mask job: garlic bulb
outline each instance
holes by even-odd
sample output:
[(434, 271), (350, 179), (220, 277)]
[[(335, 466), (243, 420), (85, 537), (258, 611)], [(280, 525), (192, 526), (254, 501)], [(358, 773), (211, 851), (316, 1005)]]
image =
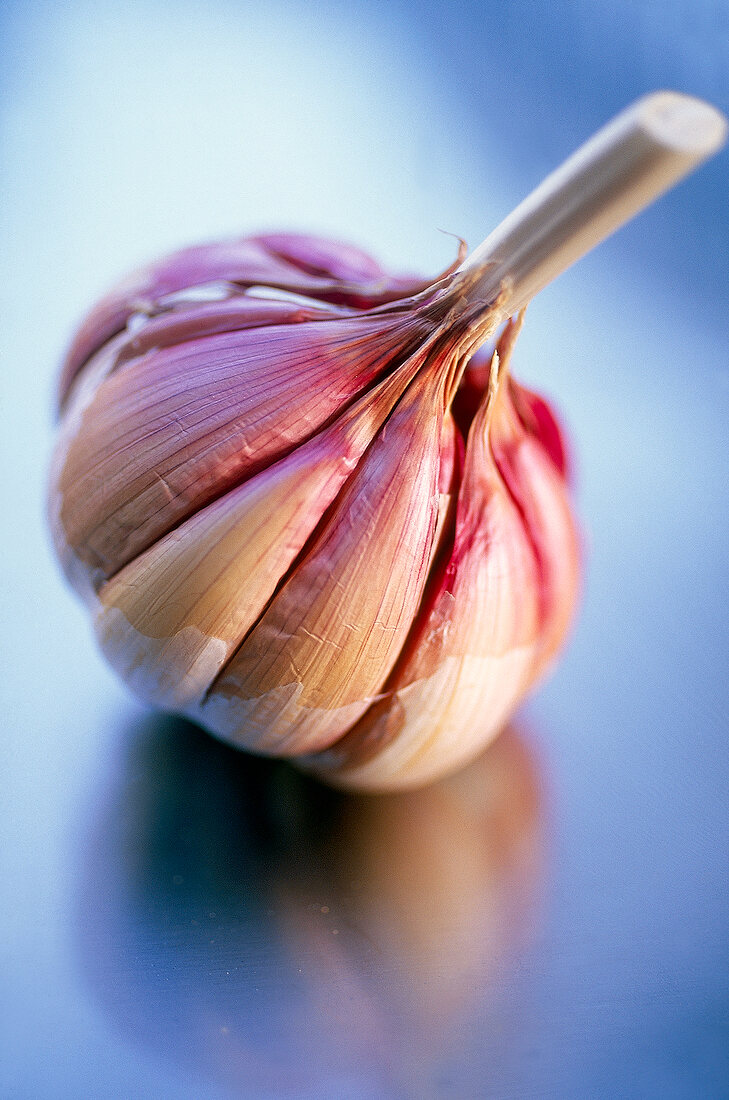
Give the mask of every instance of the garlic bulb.
[[(434, 281), (390, 276), (358, 249), (308, 236), (277, 233), (187, 249), (143, 270), (103, 299), (80, 328), (64, 364), (61, 385), (62, 424), (52, 466), (50, 508), (54, 543), (66, 575), (92, 609), (98, 641), (108, 660), (139, 696), (160, 707), (186, 713), (223, 739), (256, 752), (291, 757), (335, 783), (374, 790), (421, 785), (470, 759), (494, 736), (560, 647), (572, 617), (578, 580), (578, 551), (560, 432), (547, 404), (512, 381), (508, 365), (521, 320), (508, 319), (541, 284), (574, 259), (648, 200), (641, 164), (651, 169), (665, 136), (647, 132), (645, 117), (605, 130), (609, 147), (643, 140), (646, 155), (619, 184), (604, 170), (605, 209), (596, 217), (595, 200), (567, 203), (564, 218), (535, 219), (533, 196), (471, 258)], [(579, 192), (587, 167), (543, 185), (535, 208)], [(670, 150), (673, 177), (687, 171), (686, 157)], [(496, 347), (475, 354), (506, 320)]]
[[(351, 785), (381, 787), (425, 780), (471, 756), (501, 724), (562, 637), (574, 598), (577, 553), (563, 470), (542, 441), (532, 399), (508, 379), (508, 360), (516, 326), (510, 321), (490, 362), (468, 369), (471, 355), (494, 326), (494, 310), (462, 302), (461, 278), (448, 273), (434, 283), (393, 279), (354, 249), (305, 237), (275, 236), (195, 250), (193, 272), (184, 253), (153, 268), (98, 306), (72, 348), (62, 392), (63, 425), (54, 463), (52, 506), (54, 540), (66, 573), (92, 607), (100, 648), (137, 694), (157, 706), (185, 712), (228, 741), (258, 752), (311, 758), (311, 766), (346, 774)], [(371, 781), (371, 743), (398, 756)], [(407, 709), (407, 738), (394, 736), (402, 707)], [(264, 297), (259, 283), (268, 256), (272, 265)], [(431, 746), (414, 771), (408, 760)], [(182, 269), (189, 288), (167, 274)]]

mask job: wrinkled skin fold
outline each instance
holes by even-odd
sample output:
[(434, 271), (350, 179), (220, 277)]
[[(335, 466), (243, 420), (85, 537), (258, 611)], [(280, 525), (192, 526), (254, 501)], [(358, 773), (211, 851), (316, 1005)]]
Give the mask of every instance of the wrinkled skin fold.
[(156, 706), (189, 714), (221, 738), (255, 752), (292, 757), (330, 782), (367, 791), (420, 786), (470, 760), (496, 735), (562, 645), (573, 615), (579, 578), (578, 540), (571, 509), (564, 438), (547, 403), (512, 380), (508, 366), (522, 318), (509, 322), (493, 348), (494, 304), (465, 305), (453, 268), (434, 280), (392, 276), (355, 248), (306, 236), (279, 234), (189, 248), (142, 270), (104, 298), (80, 327), (64, 363), (60, 388), (61, 424), (51, 472), (49, 510), (56, 551), (68, 578), (90, 607), (101, 649), (133, 691)]

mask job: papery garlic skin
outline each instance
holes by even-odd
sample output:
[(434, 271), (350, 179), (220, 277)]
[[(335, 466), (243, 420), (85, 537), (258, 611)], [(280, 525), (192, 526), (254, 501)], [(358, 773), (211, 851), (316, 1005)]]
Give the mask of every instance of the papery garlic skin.
[(278, 233), (209, 243), (183, 249), (130, 274), (94, 307), (76, 333), (63, 364), (59, 386), (59, 401), (63, 404), (80, 369), (110, 339), (123, 330), (133, 315), (148, 312), (153, 314), (173, 296), (191, 289), (221, 284), (242, 289), (256, 286), (272, 288), (308, 297), (313, 305), (318, 301), (363, 309), (406, 297), (427, 289), (432, 280), (389, 276), (372, 258), (353, 246), (307, 235)]
[(373, 791), (421, 785), (472, 758), (500, 729), (562, 643), (574, 610), (580, 560), (559, 431), (546, 406), (510, 380), (507, 368), (518, 325), (510, 322), (490, 363), (478, 365), (472, 354), (498, 323), (489, 303), (465, 303), (451, 271), (435, 281), (391, 277), (356, 249), (308, 237), (273, 235), (183, 251), (148, 268), (102, 300), (79, 331), (66, 360), (61, 389), (63, 417), (51, 475), (50, 514), (56, 550), (68, 578), (91, 607), (101, 649), (134, 692), (155, 705), (189, 714), (226, 741), (256, 752), (292, 757), (334, 783)]
[[(245, 641), (207, 697), (200, 716), (227, 735), (235, 739), (237, 727), (244, 731), (243, 745), (278, 755), (296, 755), (324, 748), (343, 735), (374, 700), (406, 640), (421, 601), (430, 566), (438, 519), (438, 486), (443, 408), (440, 393), (431, 394), (409, 390), (349, 481), (326, 527)], [(226, 701), (230, 713), (222, 719), (222, 701)]]
[[(99, 591), (96, 631), (106, 656), (139, 695), (158, 706), (180, 709), (199, 703), (217, 675), (262, 616), (278, 584), (306, 544), (330, 504), (337, 498), (414, 374), (417, 364), (406, 364), (347, 410), (333, 425), (199, 511), (122, 568)], [(246, 746), (255, 747), (251, 737)]]
[(60, 499), (59, 516), (66, 540), (62, 559), (70, 576), (86, 572), (94, 584), (108, 578), (178, 524), (245, 479), (261, 471), (308, 438), (387, 371), (399, 350), (428, 335), (427, 327), (409, 318), (356, 318), (277, 324), (200, 337), (170, 347), (154, 348), (136, 358), (122, 359), (88, 398), (82, 393), (83, 412), (72, 402), (66, 415), (76, 422), (74, 433), (63, 440), (56, 460), (62, 468), (57, 487)]
[[(503, 379), (519, 325), (509, 324), (491, 361), (489, 388), (470, 426), (452, 544), (431, 582), (430, 606), (415, 627), (396, 670), (386, 683), (382, 698), (331, 751), (311, 760), (312, 770), (350, 788), (385, 790), (419, 786), (471, 760), (498, 731), (562, 642), (573, 610), (578, 584), (579, 548), (566, 497), (552, 458), (525, 432), (511, 402), (508, 381)], [(508, 454), (518, 472), (505, 481), (499, 464)]]

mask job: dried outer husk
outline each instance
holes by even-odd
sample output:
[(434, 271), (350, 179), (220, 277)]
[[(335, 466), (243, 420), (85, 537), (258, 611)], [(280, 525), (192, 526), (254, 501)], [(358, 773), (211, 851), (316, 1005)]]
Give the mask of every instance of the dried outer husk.
[[(508, 325), (490, 362), (488, 387), (471, 423), (450, 543), (436, 565), (418, 618), (381, 696), (359, 722), (328, 751), (308, 758), (307, 767), (330, 781), (355, 789), (386, 790), (420, 786), (470, 760), (493, 738), (562, 643), (574, 610), (579, 578), (579, 545), (562, 468), (564, 449), (550, 451), (517, 414), (507, 369), (521, 321)], [(559, 440), (560, 432), (545, 406), (541, 428), (546, 439)], [(526, 392), (516, 399), (528, 410), (530, 396)]]
[[(305, 234), (273, 233), (193, 246), (180, 250), (133, 273), (96, 304), (76, 333), (63, 363), (59, 384), (59, 405), (64, 405), (78, 373), (91, 357), (113, 337), (124, 330), (128, 322), (135, 314), (146, 313), (152, 316), (164, 309), (166, 300), (191, 288), (228, 287), (230, 292), (256, 286), (271, 288), (361, 310), (409, 297), (427, 289), (434, 280), (388, 274), (371, 256), (350, 245)], [(462, 244), (458, 257), (443, 275), (454, 269), (466, 253)]]
[(177, 710), (202, 702), (217, 674), (263, 614), (280, 583), (363, 458), (365, 452), (422, 364), (423, 353), (404, 364), (345, 411), (335, 422), (283, 458), (204, 507), (127, 564), (99, 589), (96, 622), (97, 635), (108, 659), (140, 696), (157, 705)]
[(227, 738), (251, 748), (279, 755), (297, 755), (325, 747), (343, 735), (376, 697), (402, 649), (420, 605), (437, 541), (440, 508), (441, 456), (449, 393), (463, 338), (449, 332), (446, 348), (421, 351), (417, 376), (360, 463), (312, 545), (209, 692), (199, 713), (205, 724)]
[[(440, 324), (438, 313), (415, 312), (409, 298), (388, 308), (359, 309), (309, 301), (254, 297), (232, 289), (229, 298), (211, 302), (190, 297), (167, 304), (147, 302), (151, 317), (131, 316), (131, 295), (116, 291), (103, 301), (126, 302), (124, 317), (140, 322), (101, 345), (76, 375), (66, 398), (60, 435), (54, 455), (50, 516), (56, 550), (69, 581), (87, 599), (110, 577), (199, 509), (274, 462), (305, 441), (430, 337)], [(331, 243), (328, 279), (318, 279), (319, 292), (345, 297), (336, 272), (374, 293), (375, 275), (380, 289), (378, 303), (414, 280), (386, 279), (380, 268), (357, 251)], [(165, 277), (155, 277), (154, 287), (160, 291), (213, 270), (218, 254), (211, 245), (157, 265)], [(250, 268), (249, 243), (243, 241), (237, 262), (226, 269), (248, 285), (264, 273), (255, 264)], [(80, 331), (107, 332), (101, 320), (112, 315), (103, 302)], [(300, 255), (309, 238), (278, 236), (276, 244)], [(313, 277), (299, 271), (297, 290), (305, 289)], [(323, 265), (326, 241), (313, 254)], [(183, 258), (193, 252), (196, 270)]]

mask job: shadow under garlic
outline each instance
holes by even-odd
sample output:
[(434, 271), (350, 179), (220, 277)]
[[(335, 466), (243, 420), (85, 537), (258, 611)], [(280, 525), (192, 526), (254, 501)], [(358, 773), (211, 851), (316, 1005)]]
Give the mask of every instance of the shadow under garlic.
[(458, 774), (420, 791), (378, 796), (353, 796), (330, 790), (284, 764), (247, 756), (214, 741), (185, 720), (154, 717), (128, 731), (121, 777), (92, 826), (83, 878), (79, 885), (75, 935), (84, 979), (125, 1037), (240, 1096), (298, 1095), (310, 1088), (350, 1096), (342, 1082), (365, 1083), (374, 1093), (429, 1096), (445, 1063), (458, 1052), (469, 1016), (498, 1017), (499, 984), (529, 943), (538, 903), (543, 824), (539, 773), (529, 743), (509, 727), (479, 759)]

